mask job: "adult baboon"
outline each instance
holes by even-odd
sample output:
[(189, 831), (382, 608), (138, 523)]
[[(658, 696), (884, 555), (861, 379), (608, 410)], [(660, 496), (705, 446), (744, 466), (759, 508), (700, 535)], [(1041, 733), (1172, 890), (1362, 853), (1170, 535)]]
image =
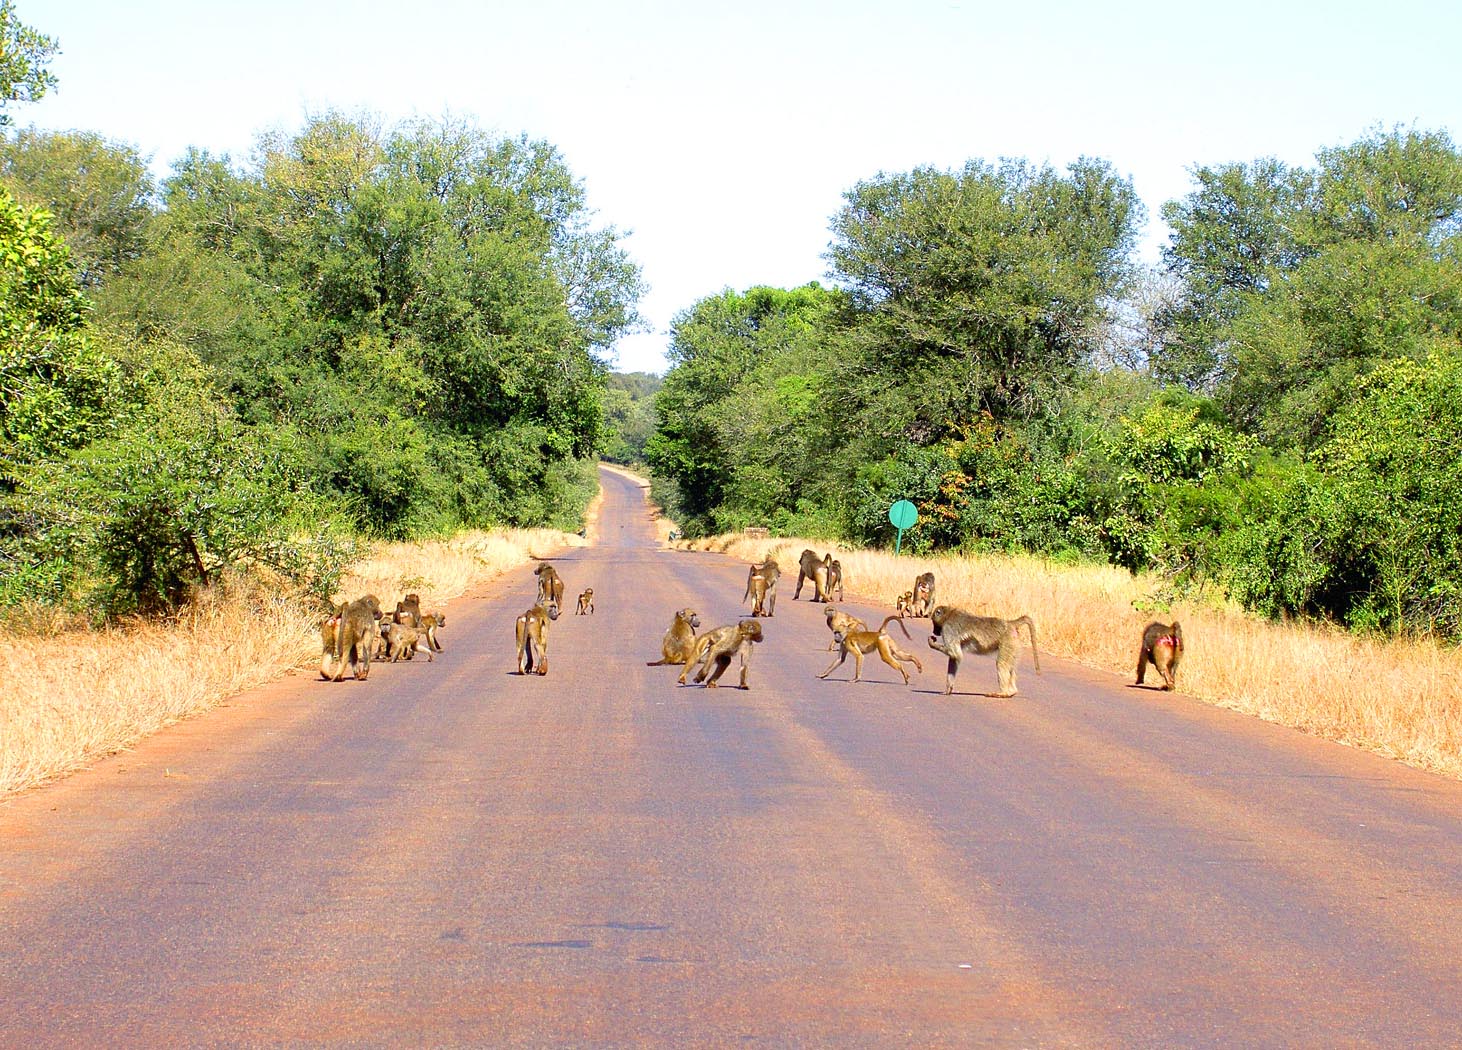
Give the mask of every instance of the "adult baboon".
[(825, 592), (825, 600), (832, 601), (835, 592), (837, 601), (843, 601), (843, 575), (840, 560), (832, 559), (829, 553)]
[(548, 670), (547, 653), (548, 623), (558, 618), (559, 612), (557, 604), (551, 601), (547, 603), (540, 602), (517, 618), (515, 627), (518, 656), (518, 674), (526, 674), (533, 672), (541, 676), (546, 675)]
[[(403, 659), (412, 660), (426, 638), (426, 632), (405, 621), (394, 623), (388, 621), (381, 624), (380, 629), (386, 644), (386, 658), (393, 663)], [(434, 651), (428, 643), (426, 650), (429, 662), (434, 659)]]
[(932, 648), (949, 656), (945, 694), (950, 695), (964, 652), (982, 654), (997, 653), (997, 668), (1002, 698), (1016, 694), (1015, 663), (1018, 642), (1017, 626), (1024, 623), (1029, 630), (1035, 669), (1040, 672), (1034, 621), (1027, 615), (1011, 620), (973, 614), (961, 609), (940, 605), (931, 612), (933, 631), (927, 644)]
[(565, 588), (563, 580), (552, 566), (545, 562), (537, 566), (533, 572), (539, 577), (539, 584), (537, 604), (546, 605), (551, 602), (558, 607), (562, 605)]
[(776, 585), (781, 573), (778, 563), (769, 554), (762, 563), (754, 563), (749, 568), (746, 592), (743, 597), (743, 601), (753, 598), (753, 607), (752, 616), (774, 617)]
[(814, 587), (813, 602), (826, 602), (828, 573), (833, 560), (830, 552), (820, 560), (811, 549), (805, 549), (799, 557), (799, 575), (794, 594), (794, 601), (799, 598), (805, 580), (812, 580)]
[(442, 652), (444, 649), (437, 637), (437, 631), (445, 625), (445, 613), (436, 612), (423, 614), (421, 620), (421, 629), (425, 634), (429, 647), (437, 652)]
[(417, 593), (408, 593), (405, 598), (397, 603), (395, 611), (391, 618), (394, 623), (407, 623), (414, 627), (419, 627), (421, 623), (420, 598)]
[[(761, 623), (754, 619), (743, 619), (738, 624), (718, 628), (697, 637), (694, 641), (691, 654), (678, 680), (683, 685), (692, 665), (700, 660), (700, 666), (693, 680), (698, 683), (704, 680), (706, 688), (717, 688), (718, 679), (729, 666), (733, 657), (739, 654), (741, 663), (739, 688), (749, 689), (748, 676), (751, 646), (762, 641), (763, 635)], [(707, 677), (713, 663), (716, 669)]]
[[(357, 680), (365, 681), (369, 673), (370, 662), (379, 637), (378, 619), (382, 616), (379, 601), (373, 594), (367, 594), (349, 603), (340, 606), (335, 616), (333, 630), (329, 619), (322, 626), (322, 641), (330, 650), (328, 654), (322, 654), (322, 676), (336, 682), (341, 681), (348, 667)], [(327, 673), (327, 655), (331, 657), (328, 664), (334, 673)]]
[(689, 660), (699, 622), (698, 614), (692, 609), (686, 607), (676, 612), (672, 621), (662, 640), (662, 660), (647, 662), (647, 666), (657, 666), (671, 664), (685, 664)]
[[(834, 635), (834, 640), (839, 632), (846, 633), (859, 630), (866, 630), (867, 626), (864, 621), (840, 610), (835, 606), (830, 604), (825, 607), (825, 614), (827, 625)], [(828, 645), (828, 651), (832, 651), (839, 643), (835, 640)]]
[(911, 662), (922, 672), (922, 665), (917, 657), (898, 648), (886, 630), (889, 623), (897, 622), (907, 638), (911, 637), (899, 616), (895, 614), (887, 617), (876, 631), (863, 629), (846, 632), (835, 629), (834, 639), (840, 648), (840, 657), (818, 677), (823, 679), (846, 660), (851, 653), (855, 659), (855, 671), (852, 682), (861, 681), (861, 671), (864, 654), (877, 650), (881, 659), (900, 673), (907, 686), (910, 677), (898, 661)]
[(593, 614), (594, 610), (593, 599), (594, 592), (592, 588), (587, 588), (579, 595), (577, 603), (575, 615)]
[(916, 617), (927, 617), (934, 606), (935, 584), (935, 576), (931, 571), (917, 575), (911, 595), (911, 600), (909, 608), (910, 614)]
[(1149, 659), (1163, 680), (1162, 690), (1170, 691), (1175, 688), (1176, 673), (1183, 653), (1184, 645), (1182, 630), (1178, 621), (1168, 625), (1153, 621), (1144, 629), (1137, 665), (1136, 684), (1143, 684)]

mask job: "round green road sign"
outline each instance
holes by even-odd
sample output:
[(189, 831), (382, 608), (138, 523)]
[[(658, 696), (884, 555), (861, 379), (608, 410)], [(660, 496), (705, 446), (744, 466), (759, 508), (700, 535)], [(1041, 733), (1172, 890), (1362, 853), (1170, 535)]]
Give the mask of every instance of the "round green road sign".
[(918, 521), (918, 514), (915, 505), (910, 501), (901, 499), (893, 504), (889, 511), (889, 520), (897, 529), (904, 530), (912, 527)]

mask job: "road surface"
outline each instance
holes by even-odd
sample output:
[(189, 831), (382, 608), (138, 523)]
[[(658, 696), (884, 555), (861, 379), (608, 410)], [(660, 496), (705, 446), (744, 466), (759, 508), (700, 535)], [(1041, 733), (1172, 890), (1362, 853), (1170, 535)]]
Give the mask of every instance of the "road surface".
[(815, 678), (830, 660), (821, 607), (783, 592), (752, 666), (750, 691), (676, 687), (674, 668), (647, 666), (676, 607), (697, 607), (704, 628), (736, 620), (747, 570), (725, 556), (657, 550), (638, 487), (608, 472), (599, 544), (554, 558), (570, 596), (595, 588), (595, 616), (564, 614), (552, 628), (548, 677), (514, 675), (513, 618), (532, 603), (536, 581), (526, 566), (451, 604), (442, 657), (374, 668), (368, 682), (321, 683), (302, 673), (246, 695), (78, 775), (0, 805), (0, 1046), (597, 1046), (1462, 1047), (1462, 784), (1049, 658), (1037, 677), (1022, 654), (1021, 697), (1003, 701), (973, 694), (995, 684), (991, 660), (968, 660), (955, 697), (941, 696), (944, 668), (916, 623), (912, 651), (934, 657), (909, 688), (874, 660), (862, 684)]

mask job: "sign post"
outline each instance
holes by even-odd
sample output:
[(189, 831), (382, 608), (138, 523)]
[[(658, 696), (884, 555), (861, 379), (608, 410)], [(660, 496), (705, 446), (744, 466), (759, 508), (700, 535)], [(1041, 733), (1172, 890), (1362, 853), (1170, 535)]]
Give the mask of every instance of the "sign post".
[(905, 499), (901, 499), (894, 503), (889, 510), (889, 520), (897, 530), (895, 555), (899, 555), (903, 532), (917, 523), (918, 517), (917, 509), (913, 503)]

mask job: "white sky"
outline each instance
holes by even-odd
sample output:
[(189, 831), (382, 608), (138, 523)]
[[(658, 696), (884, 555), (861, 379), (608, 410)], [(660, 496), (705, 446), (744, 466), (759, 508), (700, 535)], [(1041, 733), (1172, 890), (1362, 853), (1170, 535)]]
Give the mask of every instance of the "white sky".
[(829, 220), (855, 181), (924, 164), (953, 169), (971, 158), (1021, 157), (1062, 167), (1080, 155), (1103, 157), (1132, 179), (1149, 212), (1144, 254), (1155, 259), (1161, 204), (1188, 192), (1192, 166), (1267, 157), (1308, 165), (1319, 148), (1351, 143), (1378, 125), (1443, 130), (1462, 140), (1462, 5), (1452, 0), (1339, 0), (1323, 4), (1261, 0), (991, 3), (976, 0), (672, 2), (668, 0), (521, 0), (517, 2), (287, 0), (17, 0), (17, 18), (61, 42), (52, 67), (60, 88), (38, 104), (11, 106), (16, 125), (94, 130), (137, 147), (163, 176), (190, 144), (244, 159), (261, 129), (300, 127), (306, 114), (330, 108), (377, 114), (385, 120), (451, 114), (500, 133), (546, 139), (560, 148), (603, 222), (633, 233), (625, 243), (652, 287), (641, 308), (655, 331), (621, 341), (617, 368), (661, 371), (672, 315), (725, 287), (791, 286), (825, 278)]

